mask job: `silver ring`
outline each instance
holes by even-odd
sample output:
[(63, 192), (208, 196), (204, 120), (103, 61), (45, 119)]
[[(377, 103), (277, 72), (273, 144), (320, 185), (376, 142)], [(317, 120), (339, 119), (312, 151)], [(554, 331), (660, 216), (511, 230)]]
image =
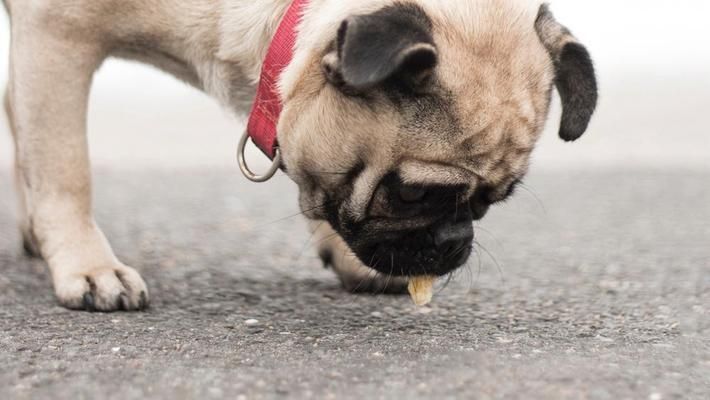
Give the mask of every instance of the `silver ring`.
[(246, 163), (245, 151), (247, 143), (250, 137), (246, 130), (239, 143), (237, 154), (237, 157), (241, 171), (246, 178), (253, 182), (260, 183), (266, 182), (272, 178), (273, 178), (280, 168), (281, 164), (281, 154), (278, 148), (275, 149), (273, 163), (268, 171), (263, 175), (258, 175), (252, 172)]

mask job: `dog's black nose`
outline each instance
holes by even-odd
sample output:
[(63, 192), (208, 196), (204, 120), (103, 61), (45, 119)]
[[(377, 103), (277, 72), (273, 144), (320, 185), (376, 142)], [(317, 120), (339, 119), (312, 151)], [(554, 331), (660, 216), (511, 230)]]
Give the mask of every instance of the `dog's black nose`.
[(433, 240), (437, 250), (443, 255), (444, 259), (453, 264), (457, 267), (465, 263), (471, 254), (474, 235), (473, 227), (471, 221), (461, 221), (453, 224), (446, 224), (438, 226), (433, 233)]

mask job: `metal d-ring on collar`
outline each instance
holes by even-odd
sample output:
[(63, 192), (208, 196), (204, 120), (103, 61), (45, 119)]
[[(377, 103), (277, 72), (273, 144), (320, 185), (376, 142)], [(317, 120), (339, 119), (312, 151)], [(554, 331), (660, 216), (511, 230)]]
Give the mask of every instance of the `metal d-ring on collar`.
[(246, 130), (239, 143), (237, 154), (238, 161), (241, 171), (246, 178), (253, 182), (260, 183), (266, 182), (273, 178), (280, 168), (282, 159), (280, 150), (277, 147), (274, 151), (274, 157), (272, 165), (266, 173), (262, 175), (258, 175), (252, 172), (246, 162), (245, 151), (247, 143), (250, 137)]

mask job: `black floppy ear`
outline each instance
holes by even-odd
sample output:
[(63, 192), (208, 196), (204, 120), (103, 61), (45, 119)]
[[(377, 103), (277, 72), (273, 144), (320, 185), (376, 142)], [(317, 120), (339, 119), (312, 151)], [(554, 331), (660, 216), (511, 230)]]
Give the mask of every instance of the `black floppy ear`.
[(569, 30), (556, 21), (547, 4), (543, 4), (540, 9), (536, 23), (536, 30), (542, 42), (552, 57), (556, 71), (556, 86), (561, 98), (563, 110), (560, 132), (560, 137), (566, 141), (574, 141), (581, 137), (587, 129), (592, 116), (596, 108), (598, 97), (598, 90), (594, 67), (589, 53), (585, 47), (579, 43)]
[(370, 89), (391, 79), (399, 79), (407, 85), (420, 85), (430, 77), (438, 62), (437, 52), (432, 36), (432, 22), (422, 9), (414, 5), (399, 4), (384, 8), (371, 14), (350, 17), (343, 22), (339, 30), (335, 50), (324, 57), (323, 64), (326, 75), (332, 83), (360, 91)]

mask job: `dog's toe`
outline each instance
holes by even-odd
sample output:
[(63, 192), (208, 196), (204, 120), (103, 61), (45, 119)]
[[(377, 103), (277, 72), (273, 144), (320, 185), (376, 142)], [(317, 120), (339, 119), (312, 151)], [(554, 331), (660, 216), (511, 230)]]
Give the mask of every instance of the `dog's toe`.
[(30, 258), (41, 258), (41, 254), (36, 245), (29, 235), (23, 233), (22, 238), (22, 248), (25, 255)]
[(146, 309), (149, 305), (148, 290), (143, 280), (137, 272), (131, 268), (121, 265), (107, 267), (95, 268), (85, 272), (62, 274), (55, 275), (55, 290), (60, 303), (67, 308), (90, 311), (110, 312), (115, 311), (134, 311)]
[(378, 273), (362, 265), (351, 265), (345, 266), (341, 264), (334, 268), (344, 288), (351, 293), (390, 294), (397, 295), (406, 294), (408, 282), (406, 278), (389, 276)]
[(407, 278), (384, 275), (366, 266), (356, 257), (352, 253), (343, 239), (333, 231), (329, 224), (319, 224), (314, 230), (314, 236), (318, 243), (318, 253), (325, 266), (332, 268), (347, 291), (355, 293), (390, 294), (406, 294), (408, 283)]
[(393, 294), (407, 294), (408, 279), (404, 278), (380, 274), (374, 270), (367, 267), (354, 257), (333, 257), (330, 250), (321, 249), (320, 256), (325, 266), (332, 268), (340, 280), (344, 288), (349, 292), (356, 293)]

